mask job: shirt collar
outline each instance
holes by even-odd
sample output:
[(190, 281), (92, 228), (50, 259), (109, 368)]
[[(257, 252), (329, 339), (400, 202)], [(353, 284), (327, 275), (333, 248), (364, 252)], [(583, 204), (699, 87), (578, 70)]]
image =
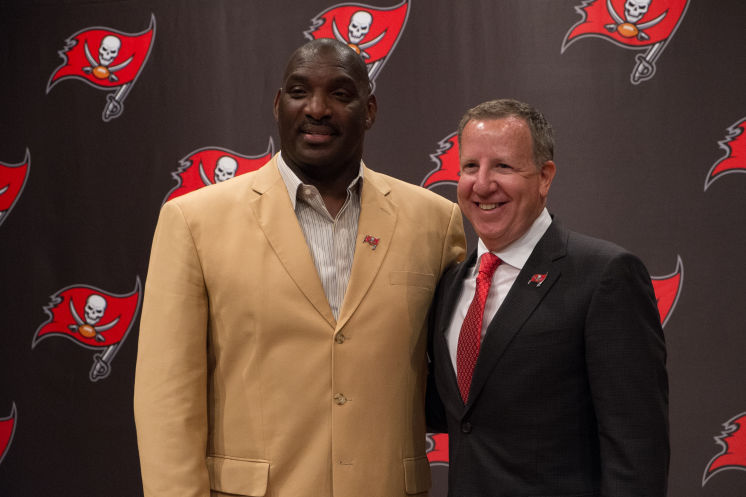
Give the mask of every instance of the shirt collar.
[[(503, 249), (493, 253), (499, 257), (504, 263), (521, 270), (530, 256), (537, 244), (551, 224), (552, 218), (545, 207), (532, 224), (526, 233)], [(477, 261), (488, 250), (481, 239), (479, 239), (477, 250)]]
[[(298, 189), (304, 185), (300, 179), (284, 161), (281, 153), (278, 153), (276, 159), (279, 171), (280, 174), (286, 186), (294, 211), (296, 207)], [(361, 160), (358, 174), (347, 187), (348, 194), (352, 194), (358, 183), (362, 186), (363, 174), (363, 165)]]

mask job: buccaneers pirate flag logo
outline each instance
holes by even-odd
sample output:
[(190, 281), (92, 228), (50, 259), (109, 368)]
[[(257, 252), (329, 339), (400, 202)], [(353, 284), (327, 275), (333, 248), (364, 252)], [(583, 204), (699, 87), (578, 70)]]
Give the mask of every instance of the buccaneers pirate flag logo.
[(223, 148), (215, 147), (206, 147), (192, 152), (180, 160), (180, 167), (171, 175), (176, 179), (178, 184), (167, 194), (164, 202), (209, 185), (219, 183), (260, 168), (273, 156), (274, 150), (272, 139), (270, 138), (267, 151), (259, 155), (253, 156), (244, 156)]
[(683, 283), (683, 265), (680, 257), (677, 257), (677, 263), (675, 271), (669, 275), (657, 277), (651, 277), (661, 321), (661, 325), (665, 326), (678, 301)]
[(123, 295), (116, 295), (91, 286), (83, 285), (73, 285), (60, 290), (50, 298), (50, 303), (43, 308), (51, 318), (37, 329), (32, 344), (32, 350), (42, 340), (51, 336), (59, 336), (67, 338), (84, 347), (98, 351), (93, 356), (94, 363), (89, 374), (91, 382), (106, 378), (111, 370), (111, 362), (119, 348), (126, 338), (132, 326), (141, 303), (140, 281), (138, 276), (133, 292)]
[(81, 80), (100, 90), (115, 90), (107, 95), (107, 101), (102, 114), (102, 119), (107, 122), (121, 115), (124, 107), (123, 103), (142, 70), (149, 57), (155, 33), (155, 17), (151, 15), (150, 27), (141, 33), (130, 34), (104, 27), (90, 27), (77, 32), (67, 39), (65, 48), (58, 52), (65, 62), (53, 72), (47, 86), (47, 94), (59, 81), (70, 78)]
[(705, 181), (704, 190), (707, 190), (711, 183), (720, 177), (732, 173), (742, 173), (746, 172), (746, 132), (746, 119), (745, 117), (728, 128), (728, 136), (723, 140), (719, 142), (719, 146), (726, 151), (726, 155), (717, 161), (710, 170)]
[(1, 464), (6, 455), (11, 444), (15, 430), (16, 424), (16, 407), (14, 403), (12, 406), (10, 415), (0, 419), (0, 462)]
[(746, 411), (734, 417), (723, 424), (723, 430), (721, 435), (713, 438), (722, 448), (722, 452), (714, 457), (708, 464), (704, 472), (702, 483), (703, 487), (711, 477), (722, 471), (730, 469), (734, 469), (746, 471)]
[(435, 466), (439, 465), (448, 466), (449, 462), (449, 443), (448, 434), (442, 433), (428, 433), (426, 437), (427, 448), (426, 449), (426, 454), (431, 466)]
[(366, 64), (371, 82), (375, 79), (395, 47), (407, 21), (409, 10), (409, 4), (407, 0), (391, 8), (378, 8), (367, 5), (354, 3), (337, 4), (319, 14), (313, 19), (311, 29), (304, 34), (310, 39), (328, 38), (335, 39), (347, 44), (361, 55)]
[(430, 155), (431, 160), (437, 164), (437, 167), (427, 174), (421, 183), (421, 186), (428, 189), (444, 184), (454, 184), (458, 183), (460, 174), (459, 151), (457, 132), (454, 132), (444, 138), (438, 143), (439, 147), (435, 154)]
[(632, 83), (637, 84), (650, 79), (654, 76), (656, 69), (655, 63), (678, 27), (688, 6), (689, 0), (585, 0), (574, 9), (582, 16), (581, 20), (569, 30), (562, 45), (561, 52), (565, 51), (570, 45), (580, 38), (593, 37), (605, 39), (621, 47), (636, 50), (646, 50), (644, 54), (635, 55), (636, 63), (630, 77)]
[(30, 155), (27, 148), (24, 161), (18, 164), (8, 164), (0, 161), (0, 224), (1, 226), (7, 216), (18, 200), (24, 188), (28, 178), (30, 166)]

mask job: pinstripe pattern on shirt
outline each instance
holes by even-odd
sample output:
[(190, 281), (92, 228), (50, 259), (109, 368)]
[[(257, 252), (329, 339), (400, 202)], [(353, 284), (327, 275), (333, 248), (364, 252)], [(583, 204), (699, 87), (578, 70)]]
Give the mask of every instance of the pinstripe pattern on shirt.
[(347, 189), (347, 198), (336, 217), (331, 217), (316, 186), (303, 184), (294, 172), (289, 168), (279, 154), (277, 160), (279, 172), (287, 188), (296, 215), (310, 251), (333, 315), (337, 320), (349, 281), (354, 255), (360, 211), (360, 190), (362, 186), (362, 163), (357, 177), (350, 184)]

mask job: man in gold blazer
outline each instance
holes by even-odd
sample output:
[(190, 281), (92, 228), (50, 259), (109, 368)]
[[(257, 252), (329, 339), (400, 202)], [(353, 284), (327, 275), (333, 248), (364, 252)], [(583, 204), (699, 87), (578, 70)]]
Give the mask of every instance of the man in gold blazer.
[(377, 108), (363, 60), (347, 46), (331, 40), (315, 40), (298, 49), (291, 57), (274, 104), (282, 150), (261, 169), (175, 199), (163, 205), (153, 242), (139, 338), (134, 405), (145, 497), (267, 496), (278, 497), (388, 497), (426, 495), (431, 484), (425, 451), (424, 389), (426, 381), (426, 318), (437, 281), (446, 268), (464, 257), (462, 217), (456, 205), (426, 190), (371, 171), (361, 163), (364, 133), (374, 122)]

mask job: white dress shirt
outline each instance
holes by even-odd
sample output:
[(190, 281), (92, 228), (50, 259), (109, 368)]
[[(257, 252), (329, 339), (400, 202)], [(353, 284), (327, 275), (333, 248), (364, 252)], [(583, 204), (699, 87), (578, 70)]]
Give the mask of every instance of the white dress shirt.
[[(481, 336), (483, 340), (489, 324), (498, 310), (516, 279), (535, 247), (550, 225), (552, 221), (551, 217), (545, 207), (525, 234), (501, 251), (493, 253), (499, 257), (502, 262), (495, 271), (486, 301), (482, 323)], [(476, 264), (469, 269), (462, 285), (462, 290), (449, 326), (445, 333), (453, 366), (456, 370), (457, 347), (461, 327), (476, 290), (476, 280), (481, 256), (488, 251), (481, 238), (478, 242)]]
[(278, 154), (277, 159), (278, 169), (287, 189), (298, 220), (310, 251), (333, 315), (337, 320), (349, 281), (357, 236), (360, 208), (360, 192), (362, 187), (363, 175), (362, 162), (358, 175), (347, 188), (347, 197), (342, 207), (335, 218), (331, 217), (317, 188), (303, 183)]

